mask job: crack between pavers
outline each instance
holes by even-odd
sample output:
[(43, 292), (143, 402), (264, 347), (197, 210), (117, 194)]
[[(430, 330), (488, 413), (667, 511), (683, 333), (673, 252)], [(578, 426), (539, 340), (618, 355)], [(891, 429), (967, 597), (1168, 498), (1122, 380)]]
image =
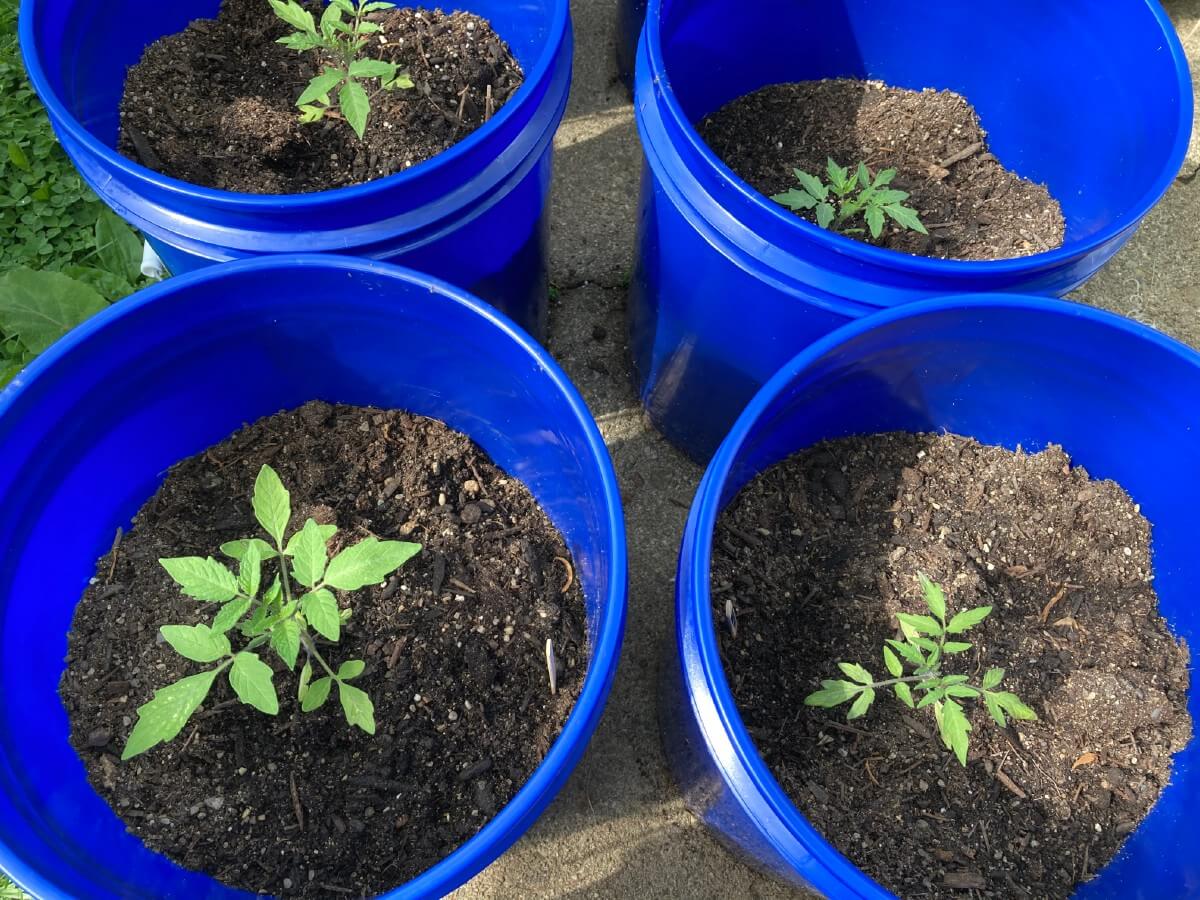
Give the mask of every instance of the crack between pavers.
[(589, 286), (597, 287), (606, 290), (616, 291), (621, 290), (628, 290), (629, 286), (628, 282), (610, 283), (604, 281), (593, 279), (583, 279), (562, 284), (552, 282), (552, 286), (558, 289), (559, 293), (577, 290)]

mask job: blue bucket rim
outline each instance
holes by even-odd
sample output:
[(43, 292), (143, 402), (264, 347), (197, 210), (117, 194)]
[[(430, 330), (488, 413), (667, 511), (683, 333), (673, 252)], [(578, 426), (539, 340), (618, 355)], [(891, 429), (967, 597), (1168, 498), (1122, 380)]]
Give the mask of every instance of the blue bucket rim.
[(1144, 0), (1144, 5), (1160, 26), (1176, 72), (1176, 86), (1180, 98), (1176, 137), (1165, 168), (1141, 199), (1096, 233), (1051, 250), (1025, 256), (983, 261), (932, 258), (881, 248), (822, 229), (773, 203), (734, 173), (704, 142), (677, 100), (663, 56), (661, 35), (662, 7), (668, 0), (650, 0), (639, 54), (646, 53), (653, 83), (662, 99), (661, 104), (693, 154), (697, 155), (720, 181), (721, 187), (733, 192), (743, 202), (751, 203), (760, 213), (770, 216), (777, 227), (792, 229), (796, 238), (811, 240), (834, 252), (864, 263), (901, 270), (916, 276), (988, 277), (1014, 274), (1064, 264), (1100, 249), (1140, 221), (1159, 202), (1174, 181), (1187, 155), (1194, 118), (1194, 100), (1190, 65), (1173, 24), (1158, 0)]
[(526, 73), (521, 86), (493, 117), (465, 138), (432, 157), (400, 172), (360, 184), (302, 194), (254, 194), (203, 187), (159, 173), (124, 156), (97, 138), (72, 115), (53, 89), (44, 69), (34, 31), (35, 8), (41, 0), (20, 0), (18, 23), (19, 41), (28, 77), (56, 128), (60, 128), (108, 167), (119, 171), (129, 178), (185, 198), (234, 211), (251, 212), (269, 209), (274, 211), (364, 200), (379, 192), (398, 187), (424, 176), (438, 166), (449, 165), (471, 152), (514, 117), (536, 87), (548, 79), (567, 31), (570, 18), (569, 0), (554, 0), (554, 13), (545, 45), (534, 67)]
[[(682, 648), (685, 639), (681, 627), (687, 610), (696, 624), (699, 669), (688, 668), (684, 674), (689, 693), (697, 675), (701, 677), (734, 755), (763, 802), (785, 827), (791, 839), (809, 850), (817, 861), (853, 896), (871, 900), (895, 900), (894, 896), (837, 850), (790, 800), (761, 757), (739, 713), (718, 652), (710, 584), (713, 535), (721, 508), (721, 496), (735, 461), (762, 416), (801, 373), (823, 357), (868, 332), (894, 323), (935, 313), (998, 309), (1013, 309), (1083, 320), (1119, 331), (1154, 345), (1200, 370), (1200, 352), (1148, 326), (1112, 312), (1066, 300), (1022, 294), (999, 293), (950, 295), (914, 302), (869, 315), (836, 330), (812, 344), (789, 361), (755, 394), (722, 442), (706, 470), (691, 507), (687, 529), (691, 539), (691, 554), (680, 563), (688, 568), (691, 592), (677, 591), (677, 640)], [(760, 832), (774, 844), (776, 837), (759, 821)], [(726, 780), (727, 785), (742, 803), (742, 793)], [(782, 857), (790, 860), (791, 854), (777, 846)]]
[[(301, 268), (351, 270), (406, 281), (461, 307), (482, 318), (524, 350), (561, 393), (576, 424), (581, 428), (601, 479), (606, 504), (602, 516), (612, 537), (608, 564), (609, 587), (603, 602), (609, 612), (593, 645), (583, 686), (563, 729), (541, 763), (517, 793), (479, 832), (417, 877), (380, 896), (380, 900), (404, 900), (441, 895), (456, 888), (498, 859), (533, 823), (521, 821), (532, 813), (540, 814), (566, 778), (579, 762), (603, 713), (619, 660), (627, 609), (627, 546), (620, 494), (611, 459), (597, 425), (580, 394), (548, 352), (507, 317), (479, 299), (439, 279), (403, 267), (372, 260), (328, 254), (288, 254), (232, 262), (173, 277), (109, 306), (55, 342), (0, 392), (0, 421), (29, 389), (79, 347), (114, 322), (135, 314), (149, 304), (170, 302), (175, 292), (251, 272)], [(0, 867), (20, 886), (35, 896), (58, 896), (58, 889), (0, 842)]]

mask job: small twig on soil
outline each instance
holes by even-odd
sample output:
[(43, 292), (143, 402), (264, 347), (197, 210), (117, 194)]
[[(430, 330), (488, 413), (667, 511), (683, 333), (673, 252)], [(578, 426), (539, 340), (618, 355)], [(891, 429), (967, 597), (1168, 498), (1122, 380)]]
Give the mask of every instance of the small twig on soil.
[(869, 757), (864, 760), (864, 764), (866, 772), (870, 780), (877, 786), (881, 786), (874, 773), (871, 765), (872, 759), (883, 759), (883, 757)]
[(832, 721), (825, 723), (823, 727), (830, 727), (836, 730), (864, 737), (871, 737), (870, 733), (860, 729), (851, 726), (836, 722)]
[(305, 830), (305, 823), (302, 806), (300, 802), (298, 791), (294, 775), (294, 772), (289, 773), (290, 790), (293, 808), (301, 832)]
[(387, 669), (391, 670), (398, 662), (405, 645), (406, 640), (403, 636), (396, 639), (395, 644), (386, 664)]
[(987, 883), (982, 874), (976, 871), (965, 870), (956, 872), (947, 872), (943, 878), (943, 887), (954, 890), (982, 890), (987, 887)]
[(466, 86), (459, 93), (460, 101), (458, 106), (457, 115), (459, 122), (459, 126), (461, 126), (465, 109), (465, 105), (470, 86)]
[(192, 730), (185, 742), (181, 747), (178, 754), (184, 753), (196, 737), (199, 731), (199, 726), (195, 726)]
[(111, 553), (110, 567), (105, 581), (106, 585), (111, 583), (115, 575), (115, 570), (119, 556), (119, 550), (123, 535), (123, 529), (119, 526), (116, 531), (110, 553)]
[(337, 893), (350, 895), (354, 892), (352, 890), (323, 882), (319, 883), (319, 887), (325, 890)]
[(552, 639), (547, 639), (545, 647), (545, 654), (551, 694), (555, 695), (557, 691), (557, 662)]
[(947, 169), (954, 164), (964, 161), (982, 150), (984, 145), (980, 142), (975, 142), (940, 161), (937, 165), (941, 168)]
[(474, 595), (477, 593), (474, 589), (468, 586), (456, 578), (449, 579), (449, 583), (464, 593)]
[(1047, 621), (1049, 614), (1057, 603), (1063, 599), (1067, 592), (1067, 586), (1064, 584), (1044, 606), (1039, 617), (1039, 621), (1044, 625)]
[(996, 769), (995, 776), (998, 781), (1011, 792), (1019, 798), (1023, 800), (1027, 799), (1027, 794), (1000, 768)]
[(197, 719), (202, 719), (210, 717), (225, 709), (233, 706), (240, 702), (238, 699), (230, 699), (219, 703), (201, 713), (196, 716)]
[(567, 580), (559, 594), (566, 594), (574, 584), (574, 571), (570, 561), (562, 557), (554, 556), (555, 561), (562, 563), (567, 575)]
[(494, 113), (494, 100), (493, 95), (492, 86), (489, 82), (486, 89), (485, 104), (485, 122), (489, 120)]

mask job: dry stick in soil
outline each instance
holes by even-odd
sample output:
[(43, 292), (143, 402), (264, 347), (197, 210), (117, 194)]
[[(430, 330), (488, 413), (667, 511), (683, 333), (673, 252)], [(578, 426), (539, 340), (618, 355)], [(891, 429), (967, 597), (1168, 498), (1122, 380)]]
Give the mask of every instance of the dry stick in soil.
[[(822, 688), (805, 698), (805, 705), (830, 708), (853, 700), (847, 715), (848, 722), (864, 715), (874, 700), (877, 690), (891, 687), (898, 698), (910, 708), (920, 709), (931, 706), (943, 742), (966, 767), (971, 725), (958, 699), (982, 699), (996, 724), (1002, 728), (1007, 726), (1006, 714), (1013, 719), (1030, 721), (1038, 719), (1036, 714), (1013, 693), (996, 690), (1005, 675), (1004, 668), (990, 668), (985, 674), (979, 687), (972, 686), (968, 675), (942, 673), (944, 658), (970, 650), (969, 642), (948, 640), (948, 636), (961, 634), (983, 621), (991, 612), (991, 606), (977, 607), (959, 612), (947, 621), (946, 597), (941, 587), (921, 574), (920, 583), (924, 598), (932, 616), (897, 613), (903, 640), (889, 639), (882, 650), (883, 660), (891, 678), (878, 681), (858, 663), (838, 662), (839, 667), (850, 680), (822, 680)], [(912, 674), (905, 675), (905, 665), (912, 667)], [(914, 690), (923, 694), (918, 701), (913, 695)]]
[[(256, 479), (252, 503), (255, 517), (274, 544), (257, 537), (222, 544), (222, 552), (240, 563), (237, 575), (213, 558), (186, 557), (158, 561), (188, 597), (221, 605), (211, 625), (164, 625), (159, 632), (179, 654), (192, 661), (219, 665), (156, 690), (154, 697), (138, 709), (139, 717), (121, 756), (125, 761), (177, 736), (207, 696), (218, 675), (225, 672), (239, 700), (269, 715), (278, 715), (279, 704), (271, 668), (254, 651), (267, 642), (289, 669), (294, 670), (302, 647), (307, 655), (299, 677), (298, 699), (304, 712), (316, 711), (327, 699), (335, 683), (347, 722), (370, 734), (375, 734), (374, 707), (367, 693), (348, 683), (365, 671), (363, 660), (346, 660), (335, 671), (318, 649), (311, 631), (336, 644), (342, 624), (352, 610), (340, 611), (331, 589), (354, 591), (381, 582), (421, 550), (420, 544), (368, 538), (347, 548), (329, 560), (327, 544), (337, 533), (337, 526), (317, 524), (311, 517), (285, 542), (291, 511), (290, 495), (271, 466), (263, 465)], [(270, 586), (263, 592), (263, 562), (278, 562), (278, 573)], [(248, 641), (242, 649), (234, 653), (228, 634), (236, 628)], [(313, 682), (314, 659), (325, 674)], [(302, 830), (303, 820), (293, 782), (292, 789)], [(304, 592), (293, 589), (292, 579)]]

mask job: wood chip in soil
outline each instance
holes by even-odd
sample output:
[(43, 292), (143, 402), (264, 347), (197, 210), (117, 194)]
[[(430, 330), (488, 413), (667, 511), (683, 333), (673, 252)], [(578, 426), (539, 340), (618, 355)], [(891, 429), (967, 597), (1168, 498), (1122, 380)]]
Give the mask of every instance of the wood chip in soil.
[[(472, 441), (435, 421), (402, 413), (316, 403), (256, 422), (214, 448), (175, 466), (114, 551), (98, 562), (97, 578), (77, 607), (60, 691), (71, 723), (71, 739), (96, 790), (147, 846), (235, 887), (287, 897), (374, 896), (414, 877), (474, 835), (524, 784), (560, 733), (583, 681), (586, 665), (585, 611), (577, 580), (566, 590), (571, 559), (561, 537), (522, 483), (500, 471)], [(296, 676), (270, 653), (282, 710), (273, 718), (238, 703), (224, 678), (177, 739), (122, 764), (119, 757), (140, 705), (158, 688), (201, 669), (155, 639), (160, 625), (209, 622), (214, 606), (185, 598), (157, 563), (159, 557), (219, 555), (220, 543), (258, 533), (250, 503), (254, 479), (264, 462), (276, 468), (293, 498), (292, 530), (308, 517), (340, 526), (333, 552), (366, 536), (422, 542), (424, 549), (385, 584), (338, 598), (354, 611), (329, 659), (365, 659), (366, 671), (355, 683), (372, 697), (379, 730), (373, 738), (347, 725), (335, 697), (314, 713), (300, 714), (295, 701)], [(553, 640), (558, 662), (557, 693), (551, 695), (545, 657), (546, 640)]]
[[(900, 230), (889, 222), (878, 242), (866, 234), (849, 236), (900, 252), (946, 259), (985, 260), (1024, 256), (1055, 249), (1064, 243), (1065, 225), (1061, 207), (1046, 188), (1006, 169), (988, 149), (988, 140), (974, 108), (961, 95), (948, 91), (914, 91), (890, 87), (878, 82), (835, 79), (772, 85), (736, 99), (701, 121), (699, 131), (712, 150), (740, 177), (768, 197), (798, 186), (792, 169), (801, 169), (824, 179), (828, 157), (848, 168), (863, 160), (873, 173), (890, 167), (898, 170), (893, 186), (912, 194), (906, 204), (918, 212), (930, 235)], [(813, 212), (800, 214), (815, 223)]]
[[(327, 60), (289, 49), (275, 42), (293, 29), (277, 18), (266, 0), (224, 0), (218, 18), (197, 20), (184, 31), (153, 43), (129, 73), (121, 106), (120, 152), (150, 168), (193, 184), (236, 192), (266, 194), (300, 194), (362, 183), (405, 170), (444, 151), (474, 132), (502, 107), (523, 82), (522, 69), (503, 40), (484, 18), (468, 13), (405, 7), (374, 13), (367, 17), (383, 29), (371, 38), (364, 55), (406, 66), (415, 89), (375, 92), (379, 80), (365, 82), (374, 99), (365, 139), (360, 141), (346, 122), (329, 117), (320, 123), (301, 125), (295, 101)], [(319, 17), (322, 4), (309, 4)]]
[[(715, 537), (712, 578), (714, 610), (727, 677), (746, 725), (783, 790), (827, 839), (871, 876), (901, 897), (1065, 898), (1109, 861), (1169, 782), (1173, 755), (1187, 744), (1193, 728), (1186, 707), (1189, 655), (1160, 618), (1151, 579), (1150, 526), (1126, 493), (1112, 481), (1094, 481), (1057, 446), (1036, 454), (1014, 453), (951, 435), (891, 433), (818, 444), (760, 475), (723, 511)], [(999, 729), (980, 706), (967, 709), (974, 730), (966, 769), (941, 745), (929, 710), (913, 711), (882, 691), (865, 717), (846, 724), (846, 706), (827, 711), (804, 706), (804, 698), (838, 673), (838, 661), (859, 662), (881, 679), (883, 642), (899, 635), (896, 612), (926, 613), (916, 577), (923, 572), (945, 587), (951, 610), (992, 604), (994, 613), (963, 637), (974, 646), (954, 659), (952, 671), (978, 678), (991, 666), (1006, 669), (1003, 685), (1033, 707), (1040, 719)], [(736, 638), (725, 621), (729, 600), (737, 618)]]

